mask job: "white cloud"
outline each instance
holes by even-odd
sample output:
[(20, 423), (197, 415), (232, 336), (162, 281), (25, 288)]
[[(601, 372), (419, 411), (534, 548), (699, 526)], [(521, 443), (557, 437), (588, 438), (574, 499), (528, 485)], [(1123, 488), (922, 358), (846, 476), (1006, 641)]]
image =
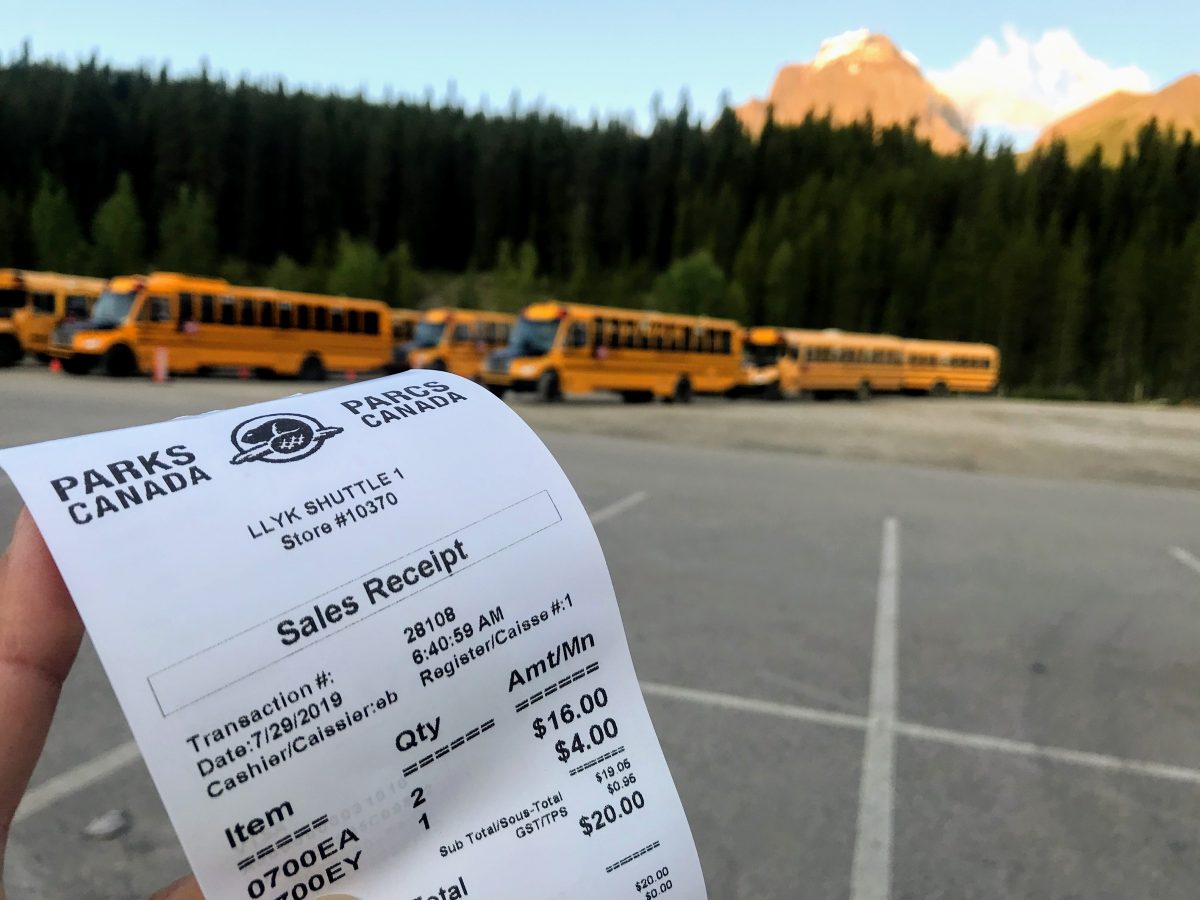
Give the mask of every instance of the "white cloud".
[(1006, 133), (1022, 143), (1052, 121), (1115, 90), (1148, 91), (1152, 87), (1148, 74), (1137, 66), (1115, 67), (1086, 53), (1068, 29), (1048, 29), (1037, 40), (1030, 40), (1009, 25), (1002, 29), (1003, 47), (990, 36), (983, 38), (970, 55), (947, 70), (929, 73), (930, 80), (954, 101), (977, 127)]

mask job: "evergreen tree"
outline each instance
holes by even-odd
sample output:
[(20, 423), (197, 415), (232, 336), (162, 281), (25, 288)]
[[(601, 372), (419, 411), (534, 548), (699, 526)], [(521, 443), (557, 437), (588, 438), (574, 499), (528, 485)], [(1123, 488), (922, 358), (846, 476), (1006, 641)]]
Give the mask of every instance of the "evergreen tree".
[(653, 294), (656, 306), (663, 311), (702, 315), (723, 315), (727, 307), (729, 289), (722, 271), (707, 250), (701, 250), (673, 263), (655, 282)]
[(1145, 290), (1144, 273), (1146, 266), (1148, 237), (1140, 231), (1125, 248), (1110, 269), (1111, 287), (1105, 331), (1105, 360), (1101, 370), (1101, 387), (1107, 398), (1117, 400), (1140, 399), (1143, 384), (1142, 377), (1144, 316), (1143, 303)]
[(517, 286), (522, 292), (530, 293), (535, 290), (537, 281), (538, 262), (538, 254), (536, 248), (532, 242), (527, 240), (522, 243), (518, 250), (517, 263)]
[(1052, 378), (1053, 383), (1057, 388), (1077, 387), (1079, 383), (1081, 352), (1080, 342), (1084, 308), (1087, 301), (1089, 286), (1087, 271), (1087, 237), (1082, 228), (1077, 228), (1066, 253), (1062, 255), (1056, 278)]
[(24, 214), (17, 199), (6, 192), (0, 190), (0, 266), (20, 266), (23, 261), (22, 248), (25, 236), (25, 230), (22, 224)]
[(413, 263), (411, 250), (406, 242), (400, 241), (384, 259), (385, 273), (385, 283), (383, 297), (392, 306), (404, 308), (416, 308), (420, 301), (422, 290), (419, 275)]
[(164, 211), (159, 228), (159, 246), (156, 258), (158, 269), (184, 272), (204, 275), (213, 273), (218, 255), (218, 241), (214, 207), (206, 192), (183, 185), (178, 190), (173, 200)]
[(765, 290), (764, 322), (780, 325), (795, 324), (794, 312), (803, 306), (803, 285), (798, 283), (797, 275), (796, 254), (790, 241), (785, 240), (776, 247), (767, 266)]
[(34, 200), (30, 214), (30, 233), (34, 254), (35, 265), (42, 269), (73, 273), (78, 273), (89, 268), (87, 262), (91, 252), (83, 237), (65, 188), (48, 175), (43, 174), (38, 192)]
[(383, 296), (387, 278), (384, 262), (373, 246), (366, 241), (356, 241), (344, 232), (339, 239), (335, 261), (328, 277), (326, 288), (330, 294), (361, 298), (379, 298)]
[(145, 228), (132, 187), (132, 181), (128, 173), (122, 173), (118, 178), (115, 191), (98, 209), (92, 223), (92, 236), (95, 248), (95, 268), (100, 274), (109, 276), (139, 272), (143, 269), (145, 258)]
[(1195, 273), (1187, 287), (1186, 299), (1180, 326), (1180, 343), (1178, 355), (1179, 365), (1179, 396), (1193, 399), (1200, 398), (1200, 255), (1194, 261)]
[(767, 281), (767, 270), (769, 259), (765, 245), (765, 227), (762, 217), (757, 217), (747, 230), (737, 252), (734, 263), (734, 281), (740, 289), (742, 302), (745, 306), (751, 324), (762, 324), (765, 319), (765, 308)]
[(264, 282), (267, 286), (281, 290), (294, 291), (308, 291), (312, 289), (311, 278), (302, 266), (289, 256), (285, 254), (280, 254), (265, 275)]

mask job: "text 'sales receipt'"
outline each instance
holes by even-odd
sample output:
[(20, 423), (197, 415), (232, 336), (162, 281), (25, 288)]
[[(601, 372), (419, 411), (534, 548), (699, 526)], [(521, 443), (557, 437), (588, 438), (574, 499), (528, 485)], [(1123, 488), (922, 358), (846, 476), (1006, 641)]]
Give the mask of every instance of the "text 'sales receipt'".
[(274, 900), (343, 896), (372, 900), (427, 898), (705, 898), (694, 841), (636, 681), (609, 573), (588, 516), (561, 468), (521, 419), (481, 387), (446, 373), (417, 372), (164, 423), (4, 450), (0, 459), (38, 522), (77, 604), (206, 896)]

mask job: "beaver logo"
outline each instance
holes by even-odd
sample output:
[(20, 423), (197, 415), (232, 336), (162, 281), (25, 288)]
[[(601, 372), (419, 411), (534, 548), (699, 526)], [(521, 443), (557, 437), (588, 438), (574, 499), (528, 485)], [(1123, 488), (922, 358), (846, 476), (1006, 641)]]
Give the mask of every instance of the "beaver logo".
[(312, 417), (300, 414), (272, 414), (255, 417), (240, 424), (231, 433), (231, 441), (239, 452), (229, 461), (234, 465), (254, 461), (285, 463), (299, 460), (314, 454), (326, 440), (341, 433), (343, 429), (339, 427), (326, 427)]

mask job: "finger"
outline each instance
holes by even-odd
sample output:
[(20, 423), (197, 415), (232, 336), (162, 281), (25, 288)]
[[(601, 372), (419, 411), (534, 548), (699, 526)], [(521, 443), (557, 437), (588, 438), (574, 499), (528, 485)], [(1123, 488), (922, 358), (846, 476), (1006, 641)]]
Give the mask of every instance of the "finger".
[(149, 900), (205, 900), (194, 876), (187, 876), (155, 893)]
[(0, 724), (0, 838), (0, 849), (42, 749), (63, 682), (75, 658), (83, 632), (82, 622), (42, 537), (27, 511), (23, 509), (17, 520), (8, 550), (0, 560)]

